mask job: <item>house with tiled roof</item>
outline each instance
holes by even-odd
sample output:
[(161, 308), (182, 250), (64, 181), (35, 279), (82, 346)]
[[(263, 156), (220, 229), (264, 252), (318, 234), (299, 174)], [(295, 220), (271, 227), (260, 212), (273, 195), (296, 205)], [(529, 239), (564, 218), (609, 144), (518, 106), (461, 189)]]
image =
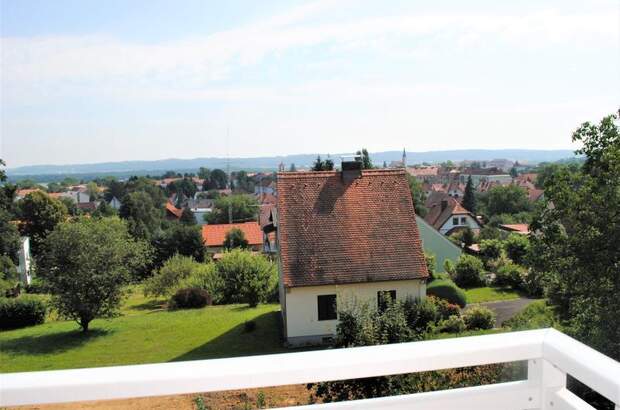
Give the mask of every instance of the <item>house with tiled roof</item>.
[(277, 175), (278, 199), (276, 220), (268, 228), (275, 230), (278, 244), (280, 299), (285, 337), (291, 345), (325, 342), (335, 335), (338, 322), (338, 307), (352, 300), (369, 302), (380, 308), (388, 296), (400, 300), (425, 297), (428, 274), (425, 262), (413, 204), (407, 181), (405, 168), (361, 170), (361, 162), (355, 160), (342, 162), (342, 171), (300, 172), (282, 172)]
[(424, 218), (426, 222), (432, 226), (442, 234), (448, 235), (456, 230), (470, 228), (475, 231), (479, 230), (481, 226), (479, 222), (475, 216), (461, 205), (456, 199), (445, 193), (437, 192), (433, 192), (426, 200), (425, 205), (428, 210), (427, 214)]
[(407, 171), (411, 176), (415, 177), (418, 181), (428, 183), (432, 183), (439, 182), (439, 176), (440, 166), (425, 166), (423, 167), (408, 167)]
[(171, 220), (175, 220), (180, 219), (183, 212), (183, 210), (178, 208), (175, 206), (169, 201), (167, 201), (165, 205), (165, 214), (167, 219)]
[(249, 249), (253, 251), (260, 251), (263, 244), (263, 233), (259, 225), (255, 220), (251, 222), (227, 224), (208, 224), (202, 226), (202, 235), (204, 243), (208, 253), (212, 255), (222, 252), (224, 248), (224, 243), (227, 233), (234, 229), (240, 229), (244, 234), (245, 238), (248, 242)]

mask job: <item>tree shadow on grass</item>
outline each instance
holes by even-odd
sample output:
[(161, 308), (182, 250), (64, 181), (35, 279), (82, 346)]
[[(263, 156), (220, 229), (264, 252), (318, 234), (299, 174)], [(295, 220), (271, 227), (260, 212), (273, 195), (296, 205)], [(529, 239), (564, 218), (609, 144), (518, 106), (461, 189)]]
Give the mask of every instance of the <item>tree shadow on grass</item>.
[(113, 331), (108, 329), (92, 329), (85, 333), (80, 330), (74, 330), (36, 336), (25, 336), (10, 340), (0, 343), (0, 350), (8, 353), (26, 355), (40, 355), (57, 353), (73, 349), (79, 347), (88, 342), (106, 335), (113, 333)]
[(254, 331), (247, 331), (243, 323), (236, 326), (225, 333), (194, 349), (172, 359), (169, 361), (183, 361), (209, 359), (267, 354), (292, 352), (299, 349), (294, 350), (284, 347), (281, 331), (281, 317), (279, 311), (274, 311), (256, 317), (252, 319), (256, 324)]
[(167, 300), (151, 300), (144, 303), (139, 304), (130, 306), (130, 310), (149, 311), (153, 311), (153, 312), (157, 311), (166, 310), (167, 308)]

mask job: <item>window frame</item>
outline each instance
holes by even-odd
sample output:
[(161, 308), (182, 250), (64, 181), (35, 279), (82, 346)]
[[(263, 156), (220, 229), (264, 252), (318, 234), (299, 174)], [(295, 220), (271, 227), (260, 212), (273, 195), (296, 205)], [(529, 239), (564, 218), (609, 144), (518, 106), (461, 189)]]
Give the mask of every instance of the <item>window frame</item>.
[(457, 217), (453, 217), (452, 220), (452, 225), (456, 226), (459, 225), (459, 218)]

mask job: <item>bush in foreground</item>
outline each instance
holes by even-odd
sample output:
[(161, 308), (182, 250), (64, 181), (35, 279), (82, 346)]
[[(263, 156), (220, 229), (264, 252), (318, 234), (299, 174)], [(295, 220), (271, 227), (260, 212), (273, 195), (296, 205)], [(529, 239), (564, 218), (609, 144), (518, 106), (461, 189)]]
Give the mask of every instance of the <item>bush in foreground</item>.
[(462, 316), (453, 315), (442, 321), (438, 324), (437, 330), (441, 332), (456, 333), (461, 333), (466, 329), (466, 325)]
[(525, 269), (518, 265), (511, 263), (505, 265), (500, 267), (497, 271), (495, 281), (495, 285), (500, 286), (508, 286), (514, 289), (521, 289), (523, 286), (523, 279), (526, 273)]
[(0, 298), (0, 329), (13, 329), (40, 324), (44, 323), (47, 311), (47, 307), (44, 301), (36, 297), (27, 295), (16, 298)]
[(460, 256), (455, 267), (454, 282), (461, 287), (476, 287), (484, 284), (483, 265), (479, 259), (473, 256), (463, 254), (465, 255)]
[(461, 289), (452, 281), (447, 279), (442, 280), (435, 280), (427, 286), (427, 295), (436, 297), (447, 301), (452, 304), (458, 305), (462, 308), (466, 306), (466, 293)]
[(463, 315), (463, 319), (468, 330), (476, 330), (480, 329), (484, 330), (493, 328), (496, 322), (495, 313), (489, 309), (483, 306), (474, 306), (465, 311)]
[(212, 302), (211, 298), (207, 291), (199, 288), (186, 288), (180, 289), (172, 296), (169, 307), (172, 309), (184, 309), (201, 308), (211, 304)]

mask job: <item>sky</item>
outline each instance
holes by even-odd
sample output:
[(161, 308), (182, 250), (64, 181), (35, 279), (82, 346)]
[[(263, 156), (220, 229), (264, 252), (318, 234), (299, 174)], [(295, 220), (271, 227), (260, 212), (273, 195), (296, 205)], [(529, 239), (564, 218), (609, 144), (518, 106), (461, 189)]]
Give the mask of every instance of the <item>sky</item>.
[(620, 106), (620, 3), (615, 0), (436, 1), (346, 0), (290, 1), (274, 0), (181, 1), (143, 0), (0, 0), (0, 156), (10, 166), (207, 157), (248, 157), (308, 153), (343, 153), (366, 147), (372, 152), (403, 149), (417, 151), (486, 148), (572, 149), (571, 133), (584, 121), (597, 121)]

